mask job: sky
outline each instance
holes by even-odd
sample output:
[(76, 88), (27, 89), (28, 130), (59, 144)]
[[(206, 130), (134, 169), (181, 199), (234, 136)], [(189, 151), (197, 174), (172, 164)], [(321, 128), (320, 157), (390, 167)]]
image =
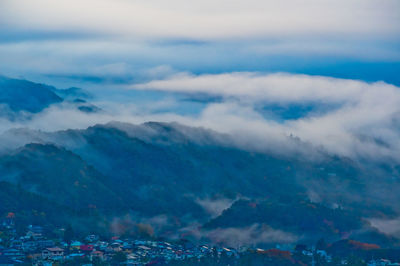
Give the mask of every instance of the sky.
[(346, 1), (322, 0), (287, 0), (279, 1), (251, 0), (247, 1), (229, 0), (212, 1), (154, 0), (143, 1), (135, 0), (59, 0), (1, 0), (0, 5), (0, 72), (7, 75), (31, 78), (46, 78), (59, 84), (87, 81), (92, 82), (127, 83), (146, 78), (146, 72), (161, 66), (197, 74), (242, 71), (285, 72), (322, 75), (375, 81), (381, 80), (400, 85), (399, 71), (400, 63), (400, 3), (396, 0), (352, 0)]
[(81, 114), (64, 106), (50, 107), (28, 121), (1, 121), (0, 130), (23, 126), (47, 130), (84, 127), (113, 120), (137, 123), (150, 120), (175, 121), (194, 126), (201, 126), (232, 134), (248, 145), (260, 145), (287, 148), (287, 136), (295, 136), (308, 143), (339, 155), (400, 161), (400, 157), (396, 152), (400, 147), (400, 0), (258, 0), (236, 1), (130, 0), (1, 0), (0, 7), (0, 74), (16, 78), (22, 78), (63, 88), (75, 86), (89, 90), (95, 97), (92, 101), (106, 111), (100, 114)]

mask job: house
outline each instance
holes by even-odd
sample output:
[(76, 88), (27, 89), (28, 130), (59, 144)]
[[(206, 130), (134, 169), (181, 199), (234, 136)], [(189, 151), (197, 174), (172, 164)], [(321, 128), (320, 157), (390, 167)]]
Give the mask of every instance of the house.
[(42, 226), (38, 226), (30, 225), (28, 227), (28, 231), (30, 231), (37, 234), (42, 234), (44, 230)]
[(43, 237), (41, 233), (37, 233), (32, 231), (28, 231), (26, 234), (25, 238), (27, 239), (31, 239), (38, 240), (43, 239)]
[(4, 250), (2, 255), (3, 255), (10, 258), (10, 259), (15, 260), (19, 259), (23, 259), (25, 256), (20, 250), (9, 248), (11, 249), (8, 249)]
[(79, 250), (81, 246), (82, 245), (84, 245), (82, 243), (78, 241), (75, 241), (71, 243), (71, 248), (77, 250)]
[(4, 226), (2, 227), (10, 228), (14, 227), (15, 214), (11, 212), (9, 213), (8, 213), (6, 217), (3, 221), (2, 225)]
[(20, 249), (22, 247), (23, 243), (21, 240), (15, 239), (17, 240), (12, 240), (10, 244), (10, 247), (13, 248)]
[(371, 266), (387, 266), (396, 265), (400, 265), (399, 263), (394, 263), (387, 259), (380, 259), (376, 260), (372, 260), (366, 265)]
[(8, 257), (4, 256), (0, 256), (0, 266), (13, 266), (15, 264), (13, 260)]
[(34, 241), (25, 241), (27, 242), (23, 242), (22, 247), (23, 250), (26, 251), (32, 251), (36, 249), (37, 247), (37, 243)]
[(28, 232), (26, 234), (26, 238), (33, 238), (35, 240), (43, 239), (43, 231), (44, 231), (43, 227), (39, 226), (29, 225), (27, 229), (28, 229)]
[(139, 249), (147, 251), (152, 249), (146, 246), (141, 245), (143, 246), (138, 246)]
[(39, 240), (35, 242), (37, 243), (37, 244), (40, 249), (43, 249), (53, 247), (55, 246), (55, 242), (52, 240)]
[(126, 264), (129, 265), (142, 265), (144, 264), (140, 262), (140, 258), (138, 256), (131, 254), (130, 253), (127, 257), (127, 259)]
[(131, 251), (133, 249), (133, 245), (128, 243), (124, 243), (122, 247), (123, 250), (126, 251)]
[(135, 240), (134, 243), (134, 245), (144, 245), (147, 243), (145, 241), (139, 240)]
[(103, 257), (105, 260), (111, 260), (112, 258), (115, 254), (115, 253), (112, 249), (108, 249), (104, 252)]
[(80, 258), (85, 257), (85, 254), (81, 253), (73, 253), (67, 256), (69, 257), (66, 258), (71, 259)]
[(94, 242), (98, 240), (99, 240), (99, 236), (95, 235), (91, 234), (93, 235), (89, 235), (84, 239), (87, 240), (89, 242)]
[(92, 259), (94, 258), (98, 258), (102, 260), (104, 259), (104, 253), (101, 251), (99, 251), (95, 250), (91, 252), (91, 255)]
[(332, 257), (327, 254), (325, 250), (317, 250), (316, 253), (323, 258), (328, 262), (331, 262), (332, 261)]
[(53, 260), (59, 260), (63, 259), (64, 255), (64, 250), (58, 247), (55, 247), (51, 248), (47, 248), (42, 251), (42, 258), (46, 260), (46, 259)]
[(121, 251), (122, 244), (119, 242), (116, 241), (112, 243), (111, 242), (110, 247), (115, 251)]
[(226, 255), (231, 257), (232, 256), (238, 256), (237, 251), (235, 249), (231, 248), (222, 248), (223, 252), (225, 252)]
[(80, 250), (86, 253), (89, 253), (93, 251), (94, 250), (94, 246), (92, 245), (81, 245), (80, 248)]

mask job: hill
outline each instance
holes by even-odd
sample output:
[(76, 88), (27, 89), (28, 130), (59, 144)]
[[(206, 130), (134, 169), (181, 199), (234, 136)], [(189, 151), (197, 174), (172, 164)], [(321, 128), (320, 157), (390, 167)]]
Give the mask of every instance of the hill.
[(100, 111), (100, 108), (86, 101), (91, 97), (88, 93), (79, 88), (60, 89), (47, 85), (33, 82), (26, 80), (9, 78), (0, 75), (0, 116), (12, 120), (29, 118), (29, 115), (36, 114), (53, 105), (65, 103), (69, 104), (83, 112), (96, 112)]
[[(156, 228), (156, 234), (168, 237), (179, 235), (182, 229), (198, 224), (201, 235), (216, 229), (245, 228), (258, 224), (295, 235), (306, 241), (313, 241), (322, 237), (335, 241), (348, 236), (361, 240), (375, 240), (382, 245), (396, 245), (397, 240), (387, 238), (372, 228), (364, 218), (371, 217), (394, 217), (399, 214), (393, 202), (370, 196), (370, 189), (376, 180), (380, 180), (380, 188), (395, 187), (399, 184), (391, 178), (393, 173), (383, 167), (378, 171), (371, 171), (358, 163), (344, 158), (334, 157), (321, 153), (319, 161), (246, 150), (237, 146), (230, 136), (221, 134), (202, 128), (193, 128), (174, 123), (160, 123), (152, 122), (139, 125), (113, 123), (98, 125), (82, 130), (71, 130), (49, 133), (24, 129), (11, 131), (15, 147), (0, 157), (1, 182), (28, 195), (21, 198), (35, 197), (35, 201), (54, 202), (58, 211), (46, 207), (48, 220), (56, 226), (74, 222), (76, 215), (64, 221), (54, 218), (67, 216), (69, 212), (92, 214), (104, 222), (98, 233), (110, 233), (111, 224), (121, 223), (125, 226), (145, 222)], [(10, 211), (25, 212), (22, 202), (3, 209), (4, 214)], [(387, 189), (386, 198), (397, 197)], [(90, 227), (79, 226), (82, 231), (87, 231)], [(367, 236), (358, 232), (369, 232)], [(341, 186), (334, 187), (339, 181)], [(7, 202), (13, 201), (9, 196)]]
[(62, 102), (63, 99), (54, 92), (55, 88), (47, 85), (34, 83), (26, 80), (13, 79), (2, 76), (0, 76), (0, 104), (4, 104), (8, 106), (12, 112), (24, 111), (34, 113), (40, 112), (42, 110), (53, 104)]

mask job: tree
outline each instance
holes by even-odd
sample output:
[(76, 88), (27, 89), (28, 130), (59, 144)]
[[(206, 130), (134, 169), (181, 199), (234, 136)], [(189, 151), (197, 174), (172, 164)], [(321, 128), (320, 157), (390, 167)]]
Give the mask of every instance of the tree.
[(352, 255), (347, 258), (348, 265), (361, 266), (366, 266), (367, 264), (360, 258), (356, 256), (354, 256)]
[(142, 237), (146, 238), (150, 238), (154, 236), (154, 231), (153, 227), (149, 224), (146, 224), (140, 223), (136, 225), (139, 236)]
[(68, 225), (64, 232), (64, 241), (69, 244), (70, 244), (74, 237), (74, 233), (73, 229), (71, 225)]
[(316, 245), (316, 249), (319, 250), (326, 250), (327, 246), (326, 242), (325, 242), (324, 238), (320, 238), (322, 239), (319, 239)]
[(125, 262), (127, 260), (127, 256), (124, 252), (120, 251), (116, 253), (112, 258), (112, 262), (118, 264)]
[(94, 257), (92, 260), (92, 264), (95, 266), (105, 266), (108, 264), (104, 262), (98, 257)]

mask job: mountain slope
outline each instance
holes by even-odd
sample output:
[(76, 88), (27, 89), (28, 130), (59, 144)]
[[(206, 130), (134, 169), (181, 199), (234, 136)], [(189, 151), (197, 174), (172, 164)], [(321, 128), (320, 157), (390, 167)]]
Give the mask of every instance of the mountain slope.
[(5, 77), (0, 75), (0, 116), (12, 120), (25, 119), (30, 117), (31, 114), (36, 114), (53, 105), (61, 103), (66, 103), (70, 107), (86, 113), (100, 112), (100, 108), (86, 101), (86, 99), (90, 98), (90, 95), (81, 89), (73, 87), (68, 89), (58, 89), (52, 86), (36, 83), (30, 81)]
[(24, 80), (13, 79), (0, 76), (0, 104), (4, 104), (8, 106), (12, 111), (16, 112), (21, 111), (25, 111), (35, 113), (39, 112), (46, 108), (52, 104), (58, 103), (62, 102), (63, 99), (57, 95), (54, 91), (55, 87), (48, 86), (43, 84), (39, 84)]
[(123, 204), (116, 194), (109, 190), (104, 184), (106, 178), (99, 173), (93, 168), (87, 164), (78, 156), (62, 148), (59, 148), (53, 145), (33, 144), (28, 144), (16, 151), (12, 154), (0, 157), (0, 171), (2, 174), (0, 180), (14, 184), (26, 191), (40, 195), (60, 205), (66, 206), (72, 209), (80, 210), (91, 207), (97, 206), (110, 212), (118, 209)]
[[(399, 214), (396, 203), (400, 196), (392, 191), (400, 186), (391, 169), (382, 167), (379, 171), (369, 171), (369, 168), (347, 159), (322, 154), (318, 160), (251, 151), (238, 147), (229, 136), (203, 129), (187, 127), (174, 123), (147, 123), (140, 125), (114, 123), (98, 125), (82, 130), (70, 130), (48, 133), (23, 129), (12, 131), (14, 143), (25, 143), (34, 142), (0, 157), (1, 180), (20, 187), (26, 191), (77, 211), (83, 211), (96, 204), (96, 212), (108, 221), (127, 215), (134, 220), (151, 222), (153, 217), (165, 217), (165, 227), (157, 232), (161, 234), (167, 230), (178, 233), (182, 229), (193, 224), (204, 224), (204, 229), (209, 230), (228, 228), (247, 228), (255, 224), (265, 224), (277, 230), (288, 231), (311, 241), (322, 236), (335, 241), (347, 235), (359, 236), (358, 231), (368, 231), (373, 238), (385, 243), (385, 237), (375, 233), (364, 217), (395, 217)], [(220, 210), (229, 208), (219, 216), (219, 212), (209, 212), (212, 207), (224, 202)], [(241, 198), (231, 208), (229, 203)]]

